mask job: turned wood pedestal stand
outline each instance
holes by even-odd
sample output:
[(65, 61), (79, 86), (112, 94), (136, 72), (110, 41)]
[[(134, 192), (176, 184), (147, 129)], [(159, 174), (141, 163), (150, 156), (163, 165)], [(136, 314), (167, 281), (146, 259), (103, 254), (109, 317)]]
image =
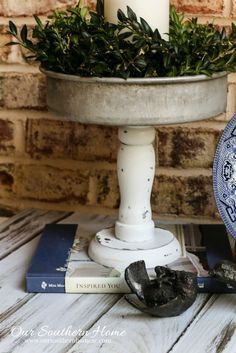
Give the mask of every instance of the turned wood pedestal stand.
[(63, 119), (69, 119), (88, 124), (114, 125), (119, 127), (119, 135), (120, 145), (118, 156), (117, 166), (121, 200), (118, 219), (113, 228), (101, 230), (96, 234), (89, 247), (89, 256), (95, 261), (106, 266), (123, 269), (134, 261), (145, 260), (147, 267), (151, 268), (157, 265), (164, 265), (172, 262), (180, 256), (180, 245), (171, 232), (154, 227), (150, 202), (153, 181), (156, 170), (153, 144), (155, 133), (154, 125), (179, 123), (195, 121), (209, 118), (221, 113), (225, 110), (227, 89), (227, 73), (219, 73), (210, 78), (202, 75), (190, 77), (154, 79), (131, 79), (125, 80), (113, 78), (86, 78), (43, 71), (47, 76), (47, 96), (49, 109), (61, 115)]

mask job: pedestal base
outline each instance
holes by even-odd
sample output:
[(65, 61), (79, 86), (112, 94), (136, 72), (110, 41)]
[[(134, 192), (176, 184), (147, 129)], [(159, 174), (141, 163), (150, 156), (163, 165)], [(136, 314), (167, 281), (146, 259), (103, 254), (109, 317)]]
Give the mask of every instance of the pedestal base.
[(128, 242), (122, 241), (116, 238), (114, 228), (109, 228), (98, 232), (91, 242), (89, 248), (89, 256), (96, 262), (102, 265), (123, 270), (130, 264), (135, 261), (144, 260), (148, 269), (160, 265), (166, 265), (178, 259), (181, 251), (179, 243), (171, 232), (156, 227), (154, 231), (154, 236), (152, 240), (141, 242)]

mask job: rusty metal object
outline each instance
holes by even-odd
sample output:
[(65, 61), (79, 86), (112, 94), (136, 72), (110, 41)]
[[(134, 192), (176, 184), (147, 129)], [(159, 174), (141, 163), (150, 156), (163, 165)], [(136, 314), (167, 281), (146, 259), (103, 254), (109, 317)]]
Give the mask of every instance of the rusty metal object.
[(217, 263), (215, 266), (210, 272), (210, 274), (219, 280), (235, 288), (236, 288), (236, 263), (230, 262), (232, 261), (225, 261), (227, 260)]
[(151, 280), (148, 275), (144, 261), (138, 261), (127, 267), (125, 271), (125, 279), (133, 294), (125, 296), (128, 302), (140, 310), (153, 316), (164, 317), (178, 316), (189, 308), (195, 301), (197, 294), (197, 279), (195, 274), (189, 272), (179, 271), (174, 271), (166, 267), (161, 267), (159, 266), (155, 268), (156, 278)]

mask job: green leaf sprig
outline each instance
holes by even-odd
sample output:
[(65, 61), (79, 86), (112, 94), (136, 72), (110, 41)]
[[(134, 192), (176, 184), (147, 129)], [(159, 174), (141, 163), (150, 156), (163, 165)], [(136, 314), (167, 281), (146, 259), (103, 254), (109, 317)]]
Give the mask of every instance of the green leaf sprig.
[(19, 32), (14, 22), (9, 21), (9, 33), (17, 40), (7, 44), (12, 45), (20, 44), (32, 53), (30, 57), (40, 62), (43, 68), (52, 71), (89, 77), (119, 77), (123, 78), (136, 77), (169, 77), (204, 74), (209, 76), (216, 72), (225, 71), (236, 71), (236, 25), (232, 24), (231, 29), (227, 32), (225, 28), (220, 29), (212, 24), (199, 24), (196, 18), (185, 20), (183, 14), (178, 14), (175, 8), (171, 6), (169, 40), (164, 40), (157, 29), (153, 31), (144, 18), (138, 18), (132, 9), (127, 6), (127, 14), (118, 9), (118, 25), (106, 22), (103, 15), (104, 7), (103, 0), (98, 0), (96, 11), (90, 11), (85, 7), (78, 5), (66, 11), (55, 11), (44, 26), (38, 17), (34, 16), (36, 24), (31, 33), (25, 24)]

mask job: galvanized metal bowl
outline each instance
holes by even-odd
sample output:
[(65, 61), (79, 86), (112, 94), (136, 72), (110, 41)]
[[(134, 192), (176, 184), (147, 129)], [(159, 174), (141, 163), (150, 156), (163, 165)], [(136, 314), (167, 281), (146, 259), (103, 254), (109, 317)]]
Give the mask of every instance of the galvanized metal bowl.
[(153, 125), (179, 123), (206, 119), (217, 115), (225, 111), (227, 98), (227, 73), (223, 72), (215, 74), (211, 77), (203, 75), (168, 78), (132, 78), (125, 80), (118, 78), (85, 78), (74, 75), (70, 75), (58, 73), (41, 69), (43, 73), (47, 76), (47, 99), (48, 109), (57, 113), (66, 119), (78, 121), (82, 123), (119, 126), (128, 125)]

